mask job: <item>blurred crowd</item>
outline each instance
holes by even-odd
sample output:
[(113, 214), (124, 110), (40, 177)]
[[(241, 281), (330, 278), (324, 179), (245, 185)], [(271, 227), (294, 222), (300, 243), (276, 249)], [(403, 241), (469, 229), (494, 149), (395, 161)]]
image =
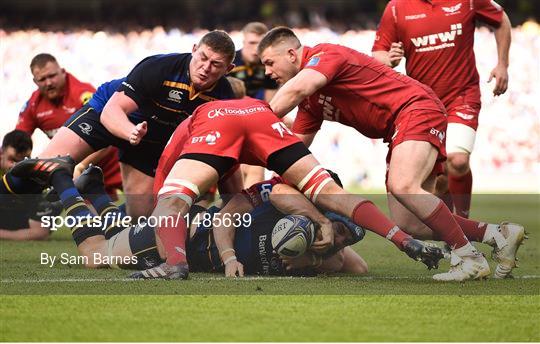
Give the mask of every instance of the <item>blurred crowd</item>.
[[(184, 32), (179, 29), (166, 30), (160, 26), (151, 30), (131, 31), (125, 34), (100, 31), (46, 32), (35, 30), (8, 31), (0, 30), (0, 49), (2, 70), (0, 88), (0, 98), (3, 114), (0, 123), (0, 137), (15, 127), (19, 111), (35, 88), (30, 72), (29, 65), (31, 58), (38, 53), (46, 52), (55, 55), (60, 64), (82, 81), (90, 82), (96, 87), (105, 81), (126, 75), (136, 63), (145, 57), (152, 54), (189, 51), (205, 31)], [(478, 179), (485, 175), (540, 175), (540, 92), (540, 28), (537, 23), (530, 21), (513, 29), (511, 53), (509, 89), (505, 95), (495, 98), (491, 92), (493, 85), (487, 83), (490, 71), (496, 64), (497, 54), (493, 34), (486, 28), (477, 29), (475, 48), (482, 89), (482, 109), (475, 150), (472, 156), (472, 167)], [(360, 137), (354, 131), (334, 123), (327, 123), (328, 130), (317, 138), (312, 149), (322, 162), (338, 171), (347, 184), (354, 184), (366, 187), (382, 187), (384, 178), (386, 147), (382, 142)], [(328, 28), (295, 30), (304, 44), (311, 45), (322, 42), (338, 43), (369, 54), (373, 43), (374, 31), (366, 30), (338, 33)], [(39, 153), (48, 140), (36, 133), (34, 155)], [(241, 48), (241, 33), (234, 30), (231, 34), (237, 47)], [(397, 70), (403, 72), (403, 62)], [(493, 185), (494, 190), (500, 185)]]

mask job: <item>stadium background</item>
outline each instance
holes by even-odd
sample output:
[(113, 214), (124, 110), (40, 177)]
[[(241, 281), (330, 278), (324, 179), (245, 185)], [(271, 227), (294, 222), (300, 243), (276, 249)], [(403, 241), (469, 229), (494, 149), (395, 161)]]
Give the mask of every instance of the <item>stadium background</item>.
[[(528, 227), (532, 237), (520, 251), (521, 265), (515, 279), (441, 284), (431, 281), (431, 272), (392, 248), (387, 241), (370, 233), (355, 248), (370, 264), (370, 274), (364, 277), (322, 276), (312, 279), (264, 278), (226, 279), (215, 274), (196, 274), (182, 283), (158, 281), (125, 282), (126, 271), (105, 269), (88, 270), (78, 266), (58, 266), (54, 268), (38, 265), (38, 252), (76, 252), (68, 231), (57, 231), (49, 241), (26, 243), (0, 242), (0, 341), (217, 341), (440, 341), (540, 341), (540, 328), (538, 202), (540, 166), (540, 106), (537, 102), (540, 76), (540, 27), (536, 23), (540, 17), (540, 2), (536, 0), (497, 0), (506, 9), (514, 25), (510, 70), (510, 88), (504, 96), (494, 99), (486, 82), (490, 69), (496, 64), (495, 40), (485, 27), (477, 31), (475, 46), (483, 93), (483, 108), (479, 133), (472, 163), (475, 170), (474, 191), (516, 190), (537, 192), (531, 195), (476, 195), (473, 202), (472, 216), (498, 222), (503, 215)], [(82, 80), (98, 85), (106, 80), (124, 75), (141, 59), (149, 54), (188, 51), (205, 30), (219, 28), (230, 31), (238, 49), (241, 43), (240, 29), (247, 21), (260, 20), (270, 25), (286, 24), (295, 27), (306, 45), (321, 41), (338, 42), (369, 54), (374, 36), (374, 29), (387, 0), (224, 0), (4, 0), (0, 2), (1, 105), (0, 138), (15, 126), (19, 110), (35, 88), (28, 66), (32, 57), (39, 52), (51, 52), (66, 69)], [(336, 169), (349, 184), (381, 190), (386, 148), (382, 143), (363, 138), (347, 128), (330, 124), (313, 148), (319, 158)], [(48, 140), (37, 132), (35, 155)], [(377, 205), (384, 207), (384, 195), (370, 195)], [(442, 262), (440, 271), (448, 270), (448, 262)]]
[[(25, 0), (21, 1), (3, 1), (0, 6), (2, 72), (0, 89), (3, 118), (0, 125), (0, 136), (14, 128), (18, 113), (35, 87), (28, 66), (31, 58), (39, 52), (49, 52), (57, 57), (61, 65), (81, 80), (90, 82), (96, 87), (105, 81), (126, 75), (137, 62), (151, 54), (188, 51), (206, 30), (216, 28), (230, 31), (237, 48), (241, 47), (241, 28), (247, 21), (260, 20), (271, 26), (285, 24), (295, 28), (304, 44), (312, 45), (321, 42), (339, 43), (369, 54), (374, 38), (374, 29), (387, 1), (354, 1), (344, 0), (324, 1), (242, 0), (216, 1), (175, 1), (171, 0), (151, 1), (56, 0), (42, 1)], [(506, 9), (513, 23), (509, 91), (496, 99), (491, 94), (492, 84), (486, 84), (489, 73), (496, 63), (496, 45), (492, 34), (485, 26), (476, 31), (475, 48), (482, 89), (482, 110), (475, 150), (472, 156), (472, 167), (475, 172), (474, 191), (532, 192), (540, 190), (540, 105), (537, 100), (540, 83), (540, 29), (536, 21), (540, 7), (537, 1), (520, 0), (516, 1), (499, 1)], [(382, 142), (361, 137), (349, 128), (333, 123), (327, 123), (326, 135), (319, 135), (312, 149), (322, 162), (335, 168), (343, 178), (346, 184), (364, 189), (383, 189), (386, 147)], [(36, 143), (34, 154), (39, 154), (48, 140), (40, 131), (33, 136)], [(403, 61), (397, 70), (404, 71)]]

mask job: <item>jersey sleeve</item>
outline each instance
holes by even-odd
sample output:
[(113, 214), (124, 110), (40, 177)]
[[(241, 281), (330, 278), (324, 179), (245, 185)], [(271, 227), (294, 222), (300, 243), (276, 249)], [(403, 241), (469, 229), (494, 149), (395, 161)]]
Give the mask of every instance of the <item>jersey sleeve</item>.
[(161, 85), (163, 81), (159, 74), (161, 67), (156, 56), (152, 56), (145, 59), (135, 66), (126, 78), (126, 80), (121, 83), (117, 91), (123, 91), (129, 97), (136, 102), (139, 107), (154, 96), (154, 92), (161, 89)]
[(392, 43), (399, 41), (397, 30), (395, 11), (396, 11), (394, 2), (389, 2), (386, 7), (380, 20), (379, 25), (377, 29), (374, 43), (371, 51), (388, 51), (390, 48)]
[(323, 50), (318, 53), (314, 54), (307, 62), (304, 69), (312, 69), (326, 76), (329, 83), (337, 74), (343, 70), (343, 68), (347, 61), (343, 55), (337, 51), (327, 50)]
[(304, 101), (299, 105), (298, 110), (295, 120), (293, 124), (292, 131), (299, 134), (309, 134), (319, 131), (323, 122), (322, 117), (318, 118), (309, 111), (306, 101)]
[(501, 23), (504, 10), (500, 5), (493, 0), (476, 0), (474, 4), (475, 14), (475, 19), (479, 20), (487, 24), (495, 27), (499, 27)]
[(24, 131), (31, 135), (35, 130), (37, 126), (34, 115), (34, 111), (30, 105), (30, 101), (27, 101), (21, 110), (19, 114), (18, 121), (16, 125), (15, 129), (19, 130)]

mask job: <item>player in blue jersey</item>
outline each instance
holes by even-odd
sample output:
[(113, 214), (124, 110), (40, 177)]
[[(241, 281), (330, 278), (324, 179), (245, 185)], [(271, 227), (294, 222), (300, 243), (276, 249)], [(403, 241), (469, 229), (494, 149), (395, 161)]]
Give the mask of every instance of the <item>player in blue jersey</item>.
[[(273, 252), (271, 241), (271, 232), (275, 225), (284, 215), (266, 198), (264, 202), (260, 197), (260, 202), (254, 203), (250, 213), (249, 221), (245, 220), (244, 225), (237, 229), (234, 244), (236, 255), (234, 260), (242, 265), (240, 276), (245, 274), (254, 275), (311, 275), (321, 272), (343, 272), (359, 274), (367, 272), (367, 265), (363, 259), (348, 246), (362, 239), (365, 231), (347, 219), (333, 214), (326, 214), (334, 221), (335, 239), (334, 253), (323, 257), (308, 253), (293, 259), (283, 259)], [(116, 267), (141, 270), (156, 267), (163, 262), (164, 255), (158, 247), (154, 228), (149, 226), (121, 226), (118, 210), (104, 190), (102, 173), (99, 167), (91, 166), (74, 182), (78, 190), (73, 195), (83, 195), (92, 205), (100, 216), (100, 226), (94, 218), (93, 225), (85, 224), (71, 231), (80, 255), (84, 257), (87, 268)], [(196, 204), (190, 211), (190, 237), (187, 247), (187, 256), (192, 272), (222, 272), (233, 261), (229, 259), (226, 265), (222, 263), (218, 250), (220, 243), (216, 242), (213, 227), (214, 221), (204, 221), (221, 212), (216, 206), (208, 209)], [(244, 200), (255, 199), (253, 195), (263, 191), (271, 192), (273, 187), (283, 181), (279, 178), (275, 178), (269, 181), (258, 184), (238, 195)], [(274, 201), (283, 208), (286, 198), (278, 198)], [(299, 193), (306, 204), (298, 204), (303, 208), (309, 207), (309, 201)], [(90, 209), (82, 202), (76, 207)], [(79, 211), (77, 216), (84, 218)]]
[[(232, 69), (235, 52), (234, 44), (228, 35), (221, 31), (212, 31), (203, 36), (199, 43), (194, 46), (192, 53), (160, 55), (147, 57), (136, 66), (125, 79), (114, 80), (101, 86), (97, 94), (88, 104), (73, 115), (65, 124), (41, 154), (40, 158), (49, 158), (67, 154), (77, 163), (93, 152), (110, 145), (117, 146), (120, 150), (120, 158), (124, 191), (127, 196), (127, 213), (133, 216), (148, 215), (152, 208), (152, 189), (154, 173), (161, 153), (170, 136), (178, 125), (192, 113), (196, 107), (208, 101), (235, 98), (232, 89), (224, 75)], [(16, 192), (25, 181), (10, 175), (8, 182), (9, 187)]]

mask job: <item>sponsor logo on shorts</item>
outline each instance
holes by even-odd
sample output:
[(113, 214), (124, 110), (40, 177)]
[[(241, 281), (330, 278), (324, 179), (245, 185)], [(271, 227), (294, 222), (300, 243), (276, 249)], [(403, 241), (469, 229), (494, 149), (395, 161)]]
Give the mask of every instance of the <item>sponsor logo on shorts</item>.
[(464, 120), (472, 120), (474, 117), (474, 115), (462, 113), (463, 112), (457, 112), (456, 110), (456, 115)]
[(229, 108), (217, 109), (213, 109), (208, 112), (208, 118), (212, 119), (217, 117), (230, 116), (242, 116), (254, 114), (254, 113), (268, 111), (268, 108), (263, 106), (253, 106), (255, 107), (243, 108)]
[(294, 135), (290, 130), (284, 123), (280, 121), (281, 122), (277, 122), (271, 125), (272, 129), (276, 130), (279, 134), (281, 138), (283, 138), (285, 133), (286, 133), (292, 136)]
[(416, 48), (416, 52), (423, 52), (455, 47), (455, 41), (457, 37), (462, 35), (462, 24), (460, 23), (450, 25), (450, 31), (442, 32), (423, 36), (410, 39)]
[(78, 126), (81, 130), (81, 132), (87, 135), (90, 135), (91, 130), (92, 132), (93, 127), (89, 124), (85, 122), (83, 122), (78, 125)]
[(182, 99), (182, 92), (178, 90), (174, 89), (169, 91), (169, 95), (168, 100), (173, 101), (179, 103), (181, 103)]
[(444, 141), (445, 136), (445, 132), (443, 131), (438, 130), (434, 128), (431, 128), (430, 133), (430, 134), (434, 135), (438, 138), (441, 143)]
[(209, 145), (214, 145), (221, 136), (220, 132), (218, 131), (212, 131), (207, 134), (208, 135), (196, 136), (191, 139), (191, 143), (193, 144), (200, 143), (205, 143)]

